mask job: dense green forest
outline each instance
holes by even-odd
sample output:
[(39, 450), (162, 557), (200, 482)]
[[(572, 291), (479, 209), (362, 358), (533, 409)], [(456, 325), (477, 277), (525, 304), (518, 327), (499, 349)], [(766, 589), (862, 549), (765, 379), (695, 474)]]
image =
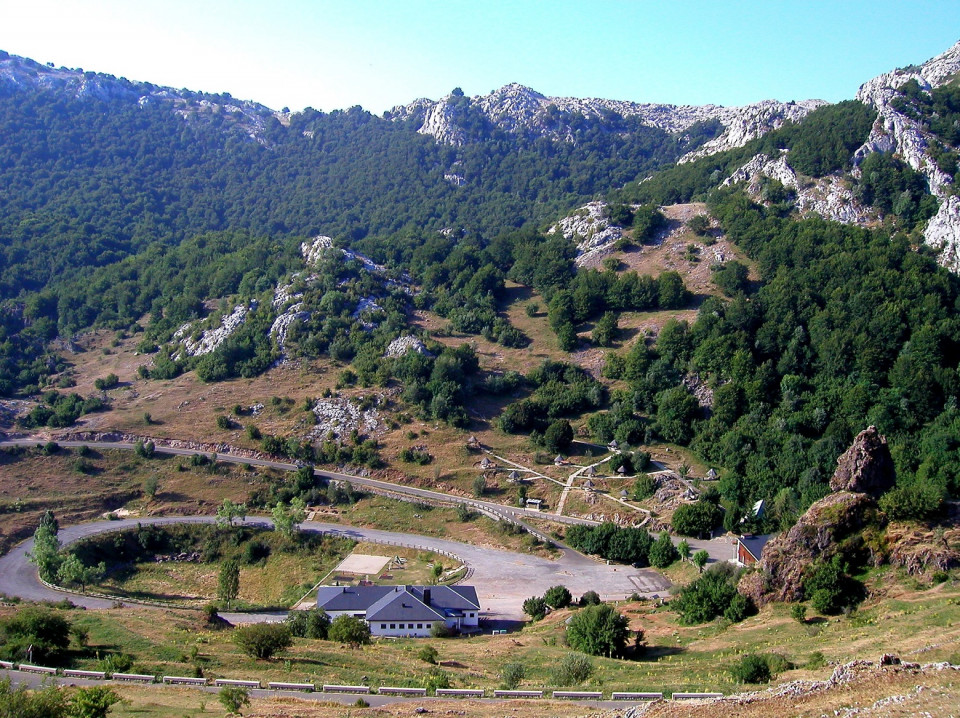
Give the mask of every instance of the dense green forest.
[[(957, 397), (960, 390), (960, 280), (913, 247), (903, 233), (856, 228), (816, 219), (798, 221), (782, 215), (780, 207), (756, 205), (739, 192), (729, 190), (713, 192), (709, 206), (731, 239), (753, 259), (761, 278), (755, 291), (739, 292), (729, 301), (709, 297), (700, 308), (696, 322), (668, 322), (652, 347), (640, 342), (606, 366), (607, 375), (629, 382), (630, 389), (613, 395), (609, 411), (617, 416), (615, 423), (591, 417), (590, 426), (600, 441), (611, 436), (637, 443), (622, 427), (633, 426), (637, 436), (689, 445), (712, 464), (725, 467), (720, 484), (732, 527), (760, 497), (770, 501), (769, 522), (788, 526), (805, 507), (826, 493), (836, 458), (860, 430), (873, 423), (889, 438), (897, 465), (900, 486), (910, 497), (931, 498), (919, 512), (937, 507), (937, 496), (960, 495), (960, 447)], [(714, 387), (712, 408), (706, 412), (678, 382), (688, 373), (697, 373)]]
[[(128, 329), (148, 310), (164, 329), (202, 315), (202, 300), (236, 294), (251, 298), (288, 272), (301, 239), (324, 233), (346, 243), (391, 246), (395, 237), (432, 241), (441, 229), (453, 229), (455, 235), (493, 236), (507, 229), (543, 222), (601, 192), (670, 162), (714, 135), (716, 127), (703, 126), (679, 138), (615, 115), (594, 120), (559, 112), (556, 121), (572, 128), (576, 142), (508, 134), (482, 121), (467, 97), (460, 100), (472, 141), (461, 147), (445, 146), (415, 132), (417, 120), (402, 122), (376, 117), (358, 108), (327, 113), (310, 110), (288, 116), (286, 124), (262, 107), (257, 142), (234, 116), (216, 103), (230, 102), (229, 96), (183, 93), (189, 108), (208, 102), (213, 108), (182, 118), (167, 99), (138, 102), (129, 98), (157, 88), (86, 72), (87, 77), (115, 90), (116, 98), (93, 94), (77, 97), (64, 90), (0, 86), (0, 279), (0, 395), (33, 391), (56, 366), (56, 358), (44, 356), (44, 344), (52, 338), (94, 325)], [(508, 344), (524, 339), (498, 325), (494, 330)], [(489, 325), (489, 304), (474, 308), (484, 314), (481, 326)], [(464, 316), (464, 327), (478, 324)]]
[[(872, 423), (889, 437), (899, 471), (901, 504), (917, 514), (934, 510), (941, 497), (960, 494), (958, 281), (916, 245), (916, 230), (938, 207), (922, 176), (891, 154), (871, 153), (853, 174), (853, 154), (869, 134), (875, 111), (855, 101), (830, 105), (734, 150), (656, 172), (717, 133), (711, 124), (674, 137), (613, 114), (597, 119), (559, 113), (552, 120), (576, 134), (573, 143), (500, 131), (463, 94), (453, 96), (467, 140), (462, 146), (440, 145), (415, 131), (418, 121), (375, 117), (358, 108), (328, 113), (309, 110), (280, 119), (264, 110), (255, 141), (233, 115), (216, 109), (186, 120), (162, 100), (147, 103), (2, 87), (0, 96), (0, 395), (36, 393), (63, 362), (47, 350), (50, 340), (93, 325), (141, 334), (140, 350), (158, 353), (144, 376), (169, 377), (192, 368), (203, 382), (262, 373), (279, 357), (269, 327), (285, 307), (274, 303), (274, 288), (287, 282), (304, 315), (290, 327), (284, 351), (297, 358), (328, 356), (343, 364), (341, 385), (403, 383), (403, 400), (425, 418), (466, 426), (470, 396), (478, 392), (512, 397), (496, 423), (501, 431), (528, 434), (535, 444), (554, 450), (569, 444), (572, 419), (598, 439), (633, 447), (659, 440), (686, 445), (723, 470), (719, 493), (732, 526), (759, 497), (770, 501), (767, 523), (784, 525), (825, 492), (835, 459), (858, 431)], [(665, 221), (656, 206), (704, 198), (728, 238), (747, 254), (760, 279), (750, 283), (745, 265), (732, 261), (713, 274), (725, 296), (704, 299), (694, 323), (669, 321), (656, 337), (607, 354), (605, 377), (617, 381), (615, 392), (572, 363), (547, 362), (531, 373), (484, 374), (472, 349), (427, 343), (431, 353), (384, 359), (388, 342), (407, 331), (410, 310), (429, 309), (448, 320), (449, 330), (520, 348), (530, 342), (501, 312), (506, 279), (538, 291), (560, 348), (572, 351), (585, 322), (594, 322), (593, 344), (611, 346), (620, 312), (686, 308), (691, 298), (679, 274), (576, 270), (572, 242), (540, 231), (549, 219), (611, 188), (611, 220), (633, 228), (632, 241), (643, 242)], [(843, 173), (857, 198), (887, 216), (881, 228), (866, 229), (792, 216), (790, 191), (770, 181), (757, 205), (737, 189), (716, 190), (718, 183), (756, 154), (784, 151), (803, 177)], [(936, 158), (943, 171), (955, 170), (960, 90), (951, 84), (928, 93), (908, 84), (898, 105), (937, 137)], [(236, 302), (250, 309), (247, 321), (229, 340), (207, 355), (193, 359), (165, 345), (182, 324), (205, 319), (211, 298), (227, 313)], [(28, 421), (59, 426), (102, 406), (50, 391)], [(344, 446), (311, 446), (264, 436), (264, 448), (308, 460), (344, 460)], [(336, 241), (304, 277), (300, 243), (322, 232)], [(702, 407), (682, 383), (694, 373), (713, 390), (713, 407)], [(358, 439), (349, 450), (355, 463), (377, 464), (376, 448)], [(341, 247), (364, 253), (387, 268), (373, 273)], [(215, 311), (194, 333), (220, 319)]]

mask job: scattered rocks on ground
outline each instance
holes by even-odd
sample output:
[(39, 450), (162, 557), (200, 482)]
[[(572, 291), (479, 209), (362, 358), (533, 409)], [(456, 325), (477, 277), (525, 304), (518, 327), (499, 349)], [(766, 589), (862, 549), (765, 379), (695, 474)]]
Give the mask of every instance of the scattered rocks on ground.
[[(316, 418), (317, 424), (306, 437), (310, 440), (322, 439), (332, 432), (335, 437), (340, 438), (348, 435), (355, 429), (367, 433), (373, 433), (383, 429), (376, 406), (363, 410), (351, 399), (341, 398), (320, 399), (314, 406), (312, 410)], [(376, 402), (378, 406), (382, 398), (378, 396)]]
[(427, 349), (425, 344), (418, 338), (411, 335), (403, 335), (390, 342), (386, 349), (384, 356), (389, 357), (398, 358), (404, 356), (410, 351), (414, 351), (417, 353), (428, 357), (433, 355)]

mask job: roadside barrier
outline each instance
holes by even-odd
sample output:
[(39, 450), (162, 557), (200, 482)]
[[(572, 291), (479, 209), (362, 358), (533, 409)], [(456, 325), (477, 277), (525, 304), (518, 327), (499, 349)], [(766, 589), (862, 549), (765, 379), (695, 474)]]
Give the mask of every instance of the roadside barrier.
[(322, 691), (326, 693), (340, 693), (363, 694), (369, 694), (371, 689), (367, 686), (359, 685), (347, 685), (324, 684), (322, 687)]
[(556, 699), (590, 700), (598, 700), (602, 698), (602, 692), (576, 691), (553, 691), (552, 697)]
[(268, 689), (275, 690), (287, 690), (307, 692), (312, 692), (315, 690), (315, 686), (311, 683), (297, 683), (275, 682), (268, 682), (267, 685)]
[(144, 682), (151, 683), (155, 682), (156, 677), (152, 675), (140, 674), (134, 674), (114, 673), (110, 676), (114, 680), (133, 682)]
[(63, 669), (63, 676), (68, 677), (91, 679), (97, 679), (102, 680), (106, 678), (105, 672), (99, 671), (93, 671), (69, 669)]
[(162, 682), (166, 684), (193, 685), (207, 685), (207, 679), (199, 677), (169, 676), (162, 676)]
[(214, 685), (218, 687), (224, 686), (245, 687), (243, 688), (259, 689), (261, 685), (260, 681), (231, 679), (225, 679), (219, 678), (214, 680)]
[(426, 696), (427, 691), (426, 688), (398, 687), (380, 687), (377, 694), (384, 695), (419, 696)]
[(483, 689), (449, 689), (437, 688), (435, 692), (438, 697), (442, 696), (459, 697), (483, 698), (485, 693)]
[[(266, 688), (272, 690), (309, 692), (320, 691), (333, 694), (368, 694), (391, 695), (401, 697), (427, 697), (427, 689), (420, 687), (384, 686), (374, 689), (365, 685), (324, 684), (319, 687), (311, 683), (277, 682), (266, 682)], [(113, 673), (109, 678), (116, 681), (150, 683), (159, 682), (169, 685), (215, 686), (219, 687), (232, 686), (259, 690), (264, 683), (257, 680), (219, 678), (213, 679), (185, 676), (157, 676), (145, 674)], [(438, 687), (435, 692), (437, 697), (482, 699), (487, 697), (485, 689), (479, 688), (445, 689)], [(610, 701), (651, 701), (666, 699), (662, 692), (621, 692), (611, 692)], [(552, 699), (571, 700), (603, 700), (603, 693), (599, 691), (577, 691), (555, 690), (551, 692)], [(57, 675), (59, 669), (31, 664), (17, 664), (7, 661), (0, 661), (0, 669), (12, 670), (49, 675)], [(536, 699), (543, 698), (546, 691), (541, 689), (511, 690), (495, 689), (492, 698), (513, 698)], [(724, 694), (717, 692), (675, 692), (668, 698), (676, 701), (695, 700), (714, 700), (723, 698)], [(103, 672), (72, 669), (62, 669), (62, 676), (66, 678), (78, 678), (104, 680), (109, 675)]]
[(611, 695), (611, 700), (658, 700), (663, 698), (663, 692), (613, 692)]

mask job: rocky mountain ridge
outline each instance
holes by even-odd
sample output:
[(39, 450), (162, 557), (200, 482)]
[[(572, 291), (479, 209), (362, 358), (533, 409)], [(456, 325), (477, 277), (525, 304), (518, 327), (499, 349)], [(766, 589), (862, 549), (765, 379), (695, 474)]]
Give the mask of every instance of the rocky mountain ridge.
[(232, 98), (229, 93), (213, 94), (160, 86), (147, 82), (135, 82), (108, 74), (43, 64), (30, 59), (16, 56), (0, 51), (0, 95), (33, 89), (58, 91), (76, 98), (89, 98), (133, 104), (143, 107), (152, 104), (161, 103), (169, 105), (174, 112), (188, 120), (208, 120), (216, 115), (228, 120), (230, 126), (237, 128), (252, 138), (262, 141), (266, 121), (273, 116), (284, 122), (288, 113), (278, 113), (258, 103)]
[[(954, 177), (941, 170), (930, 152), (933, 137), (917, 121), (897, 109), (895, 100), (902, 96), (901, 88), (913, 79), (923, 91), (929, 91), (953, 80), (960, 72), (960, 41), (950, 48), (919, 66), (898, 69), (880, 75), (864, 83), (857, 92), (856, 99), (876, 109), (878, 114), (868, 139), (855, 153), (856, 164), (873, 152), (894, 153), (911, 167), (925, 176), (932, 194), (940, 200), (939, 212), (929, 221), (924, 231), (925, 242), (940, 251), (939, 262), (955, 273), (960, 273), (960, 198), (953, 194)], [(723, 184), (747, 182), (749, 188), (757, 185), (760, 178), (769, 177), (796, 191), (796, 206), (801, 213), (812, 213), (833, 221), (864, 224), (879, 219), (877, 212), (858, 204), (840, 176), (830, 176), (810, 182), (800, 181), (789, 163), (789, 153), (780, 157), (756, 156), (729, 177)], [(859, 170), (855, 168), (853, 173), (856, 178)]]
[(676, 105), (656, 103), (641, 103), (595, 98), (549, 97), (519, 83), (511, 83), (489, 93), (468, 99), (456, 91), (436, 101), (421, 98), (405, 106), (394, 107), (388, 114), (392, 120), (420, 121), (419, 133), (434, 136), (438, 142), (459, 146), (467, 142), (465, 105), (478, 111), (496, 127), (513, 134), (525, 133), (561, 141), (576, 141), (575, 120), (602, 121), (610, 119), (636, 117), (645, 125), (674, 134), (683, 133), (697, 123), (717, 121), (723, 128), (720, 134), (680, 160), (687, 161), (739, 146), (789, 121), (799, 121), (811, 111), (827, 103), (821, 100), (807, 100), (799, 102), (782, 102), (767, 100), (739, 107)]

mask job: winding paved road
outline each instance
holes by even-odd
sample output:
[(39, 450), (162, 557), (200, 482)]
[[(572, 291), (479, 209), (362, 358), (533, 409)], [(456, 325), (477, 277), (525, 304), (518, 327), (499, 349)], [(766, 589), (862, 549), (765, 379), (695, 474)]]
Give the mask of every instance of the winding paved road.
[[(409, 499), (421, 499), (449, 504), (463, 504), (523, 525), (527, 530), (560, 546), (568, 554), (576, 553), (552, 537), (546, 536), (524, 522), (524, 519), (542, 519), (574, 525), (597, 525), (598, 522), (576, 517), (563, 516), (470, 498), (337, 472), (314, 469), (315, 474), (329, 480), (350, 482), (354, 485), (391, 493)], [(158, 446), (154, 447), (157, 453), (182, 456), (191, 456), (199, 453), (223, 462), (252, 465), (286, 471), (295, 471), (299, 467), (295, 464), (232, 454), (204, 452), (195, 449)], [(712, 561), (727, 561), (736, 557), (736, 546), (723, 538), (705, 540), (686, 538), (691, 551), (706, 549)], [(106, 450), (134, 450), (134, 444), (122, 442), (58, 441), (58, 445), (69, 448), (78, 448), (82, 446)], [(48, 440), (35, 437), (1, 440), (0, 447), (34, 447)], [(682, 539), (674, 537), (674, 544)]]
[[(310, 521), (301, 524), (301, 530), (316, 531), (379, 543), (412, 545), (435, 551), (445, 551), (461, 557), (474, 571), (469, 583), (476, 586), (486, 618), (495, 621), (515, 621), (523, 618), (522, 603), (528, 597), (541, 594), (550, 586), (561, 584), (566, 586), (576, 598), (589, 590), (595, 590), (605, 599), (621, 599), (635, 592), (645, 595), (662, 594), (669, 588), (669, 581), (654, 571), (601, 563), (569, 550), (559, 560), (550, 560), (531, 555), (475, 546), (445, 539)], [(0, 559), (0, 590), (8, 595), (34, 601), (59, 601), (65, 593), (48, 588), (40, 581), (35, 568), (26, 557), (33, 544), (31, 539), (20, 544)], [(215, 516), (134, 519), (85, 523), (61, 528), (59, 536), (63, 546), (96, 534), (135, 527), (139, 524), (214, 523)], [(111, 600), (70, 592), (70, 601), (89, 608), (109, 608), (114, 604)], [(268, 518), (252, 517), (244, 522), (249, 525), (273, 526)]]

